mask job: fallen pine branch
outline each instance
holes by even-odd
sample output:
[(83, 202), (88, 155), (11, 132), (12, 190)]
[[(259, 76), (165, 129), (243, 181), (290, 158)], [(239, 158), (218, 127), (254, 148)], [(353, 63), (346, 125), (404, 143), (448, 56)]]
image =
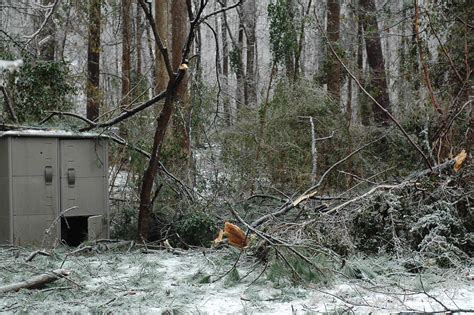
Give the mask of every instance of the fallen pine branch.
[[(233, 216), (250, 231), (252, 232), (260, 238), (265, 241), (270, 245), (282, 255), (278, 250), (278, 246), (284, 247), (310, 265), (316, 268), (319, 273), (323, 274), (322, 269), (328, 269), (323, 267), (318, 266), (307, 257), (294, 248), (294, 244), (289, 244), (281, 239), (259, 230), (255, 227), (243, 220), (236, 210), (230, 206), (229, 209)], [(335, 255), (331, 256), (340, 260), (340, 258), (338, 255), (334, 256)], [(320, 252), (326, 255), (328, 253)]]
[(16, 283), (15, 283), (0, 287), (0, 293), (10, 292), (13, 291), (15, 292), (21, 289), (34, 289), (43, 287), (44, 285), (55, 281), (65, 277), (69, 275), (69, 271), (62, 269), (58, 269), (53, 271), (40, 275), (32, 277), (31, 279)]
[[(330, 209), (324, 212), (326, 215), (335, 212), (340, 209), (345, 207), (350, 204), (360, 200), (366, 198), (374, 193), (379, 190), (387, 189), (400, 188), (409, 184), (416, 184), (416, 180), (429, 175), (434, 174), (438, 174), (448, 169), (452, 169), (456, 162), (456, 157), (441, 164), (435, 166), (430, 169), (426, 169), (422, 171), (416, 172), (408, 176), (406, 180), (398, 184), (394, 185), (387, 185), (387, 184), (375, 186), (368, 191), (361, 195), (349, 200)], [(312, 220), (305, 223), (305, 225), (315, 222)]]
[(375, 140), (369, 142), (364, 145), (353, 151), (349, 154), (335, 163), (324, 172), (317, 183), (310, 187), (297, 198), (293, 201), (290, 200), (284, 204), (278, 209), (275, 212), (267, 214), (252, 222), (251, 225), (254, 228), (259, 226), (272, 218), (277, 217), (284, 215), (297, 206), (302, 202), (315, 197), (318, 192), (317, 188), (320, 187), (322, 183), (326, 177), (331, 171), (354, 155), (359, 152), (376, 142), (380, 141), (383, 138), (388, 134), (388, 132), (383, 135)]

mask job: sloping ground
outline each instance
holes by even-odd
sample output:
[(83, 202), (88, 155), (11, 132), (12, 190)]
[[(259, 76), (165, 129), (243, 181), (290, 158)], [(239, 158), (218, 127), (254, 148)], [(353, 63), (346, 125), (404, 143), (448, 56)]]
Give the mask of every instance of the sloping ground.
[(349, 279), (340, 275), (324, 285), (292, 286), (282, 279), (267, 276), (272, 268), (267, 268), (262, 275), (264, 266), (243, 255), (237, 264), (237, 272), (230, 272), (239, 254), (232, 249), (196, 251), (188, 251), (177, 254), (161, 251), (145, 254), (138, 251), (129, 253), (121, 252), (92, 253), (66, 257), (67, 249), (56, 249), (51, 257), (37, 256), (32, 262), (26, 263), (25, 259), (32, 250), (16, 248), (0, 248), (0, 286), (27, 279), (35, 275), (60, 268), (71, 270), (70, 280), (62, 279), (50, 284), (41, 290), (22, 290), (18, 292), (0, 293), (0, 312), (104, 312), (123, 313), (130, 312), (156, 313), (231, 314), (235, 313), (274, 314), (337, 312), (350, 310), (360, 313), (382, 313), (406, 311), (443, 311), (445, 307), (451, 309), (474, 309), (474, 282), (468, 279), (469, 270), (433, 270), (418, 274), (409, 274), (397, 267), (397, 262), (384, 258), (364, 260), (353, 259), (350, 263), (358, 271), (357, 276)]

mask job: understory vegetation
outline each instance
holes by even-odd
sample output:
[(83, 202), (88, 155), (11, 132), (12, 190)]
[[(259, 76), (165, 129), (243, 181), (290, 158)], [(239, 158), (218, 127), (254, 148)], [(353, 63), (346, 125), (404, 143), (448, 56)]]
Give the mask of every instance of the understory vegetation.
[[(87, 294), (97, 294), (102, 301), (85, 303), (90, 312), (142, 311), (129, 305), (142, 302), (146, 311), (173, 314), (189, 311), (184, 303), (194, 287), (201, 295), (242, 295), (237, 304), (245, 304), (244, 312), (267, 311), (274, 299), (292, 311), (291, 299), (310, 303), (299, 311), (344, 313), (356, 310), (369, 312), (389, 295), (399, 308), (384, 304), (384, 310), (424, 311), (425, 307), (405, 305), (406, 299), (419, 294), (434, 303), (433, 312), (473, 310), (474, 305), (443, 304), (428, 292), (439, 282), (451, 286), (447, 278), (456, 275), (456, 284), (471, 285), (474, 250), (474, 112), (472, 90), (474, 1), (276, 0), (147, 1), (143, 0), (35, 1), (8, 1), (0, 7), (0, 132), (11, 130), (61, 130), (96, 133), (108, 139), (108, 196), (110, 207), (110, 239), (84, 242), (76, 248), (67, 248), (60, 238), (37, 263), (17, 264), (30, 249), (0, 247), (0, 280), (5, 283), (23, 279), (17, 273), (30, 274), (61, 267), (78, 269), (64, 288), (48, 287), (43, 291), (4, 295), (7, 302), (0, 310), (41, 311), (39, 300), (51, 301), (48, 290), (56, 290), (53, 310), (61, 310), (61, 301), (71, 301), (79, 305)], [(311, 290), (342, 301), (321, 306), (306, 300)], [(234, 224), (241, 242), (233, 243), (224, 227)], [(169, 273), (175, 263), (186, 276)], [(378, 295), (378, 281), (381, 287), (395, 287)], [(195, 301), (195, 308), (214, 311)], [(448, 296), (442, 287), (435, 296)], [(38, 192), (38, 204), (46, 199)]]

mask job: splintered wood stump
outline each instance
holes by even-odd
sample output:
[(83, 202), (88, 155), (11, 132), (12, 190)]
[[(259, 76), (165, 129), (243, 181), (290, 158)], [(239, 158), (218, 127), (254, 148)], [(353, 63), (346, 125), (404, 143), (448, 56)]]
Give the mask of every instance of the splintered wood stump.
[(248, 239), (245, 233), (237, 226), (229, 222), (225, 222), (224, 230), (220, 230), (218, 237), (214, 240), (214, 244), (217, 245), (223, 243), (226, 239), (228, 244), (241, 249), (247, 247), (248, 243)]
[(62, 269), (58, 269), (53, 271), (40, 275), (32, 277), (31, 279), (16, 283), (0, 287), (0, 293), (3, 293), (13, 291), (17, 291), (23, 288), (30, 289), (42, 288), (45, 284), (50, 283), (69, 275), (69, 271)]

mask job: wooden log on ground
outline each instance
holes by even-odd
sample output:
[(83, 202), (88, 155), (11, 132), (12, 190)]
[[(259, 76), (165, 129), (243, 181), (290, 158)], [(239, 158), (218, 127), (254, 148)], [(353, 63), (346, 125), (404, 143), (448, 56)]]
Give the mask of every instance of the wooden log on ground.
[(35, 276), (28, 280), (3, 286), (0, 287), (0, 293), (15, 291), (15, 292), (23, 288), (30, 289), (42, 288), (45, 284), (50, 283), (69, 275), (69, 271), (62, 269), (58, 269), (41, 275)]

